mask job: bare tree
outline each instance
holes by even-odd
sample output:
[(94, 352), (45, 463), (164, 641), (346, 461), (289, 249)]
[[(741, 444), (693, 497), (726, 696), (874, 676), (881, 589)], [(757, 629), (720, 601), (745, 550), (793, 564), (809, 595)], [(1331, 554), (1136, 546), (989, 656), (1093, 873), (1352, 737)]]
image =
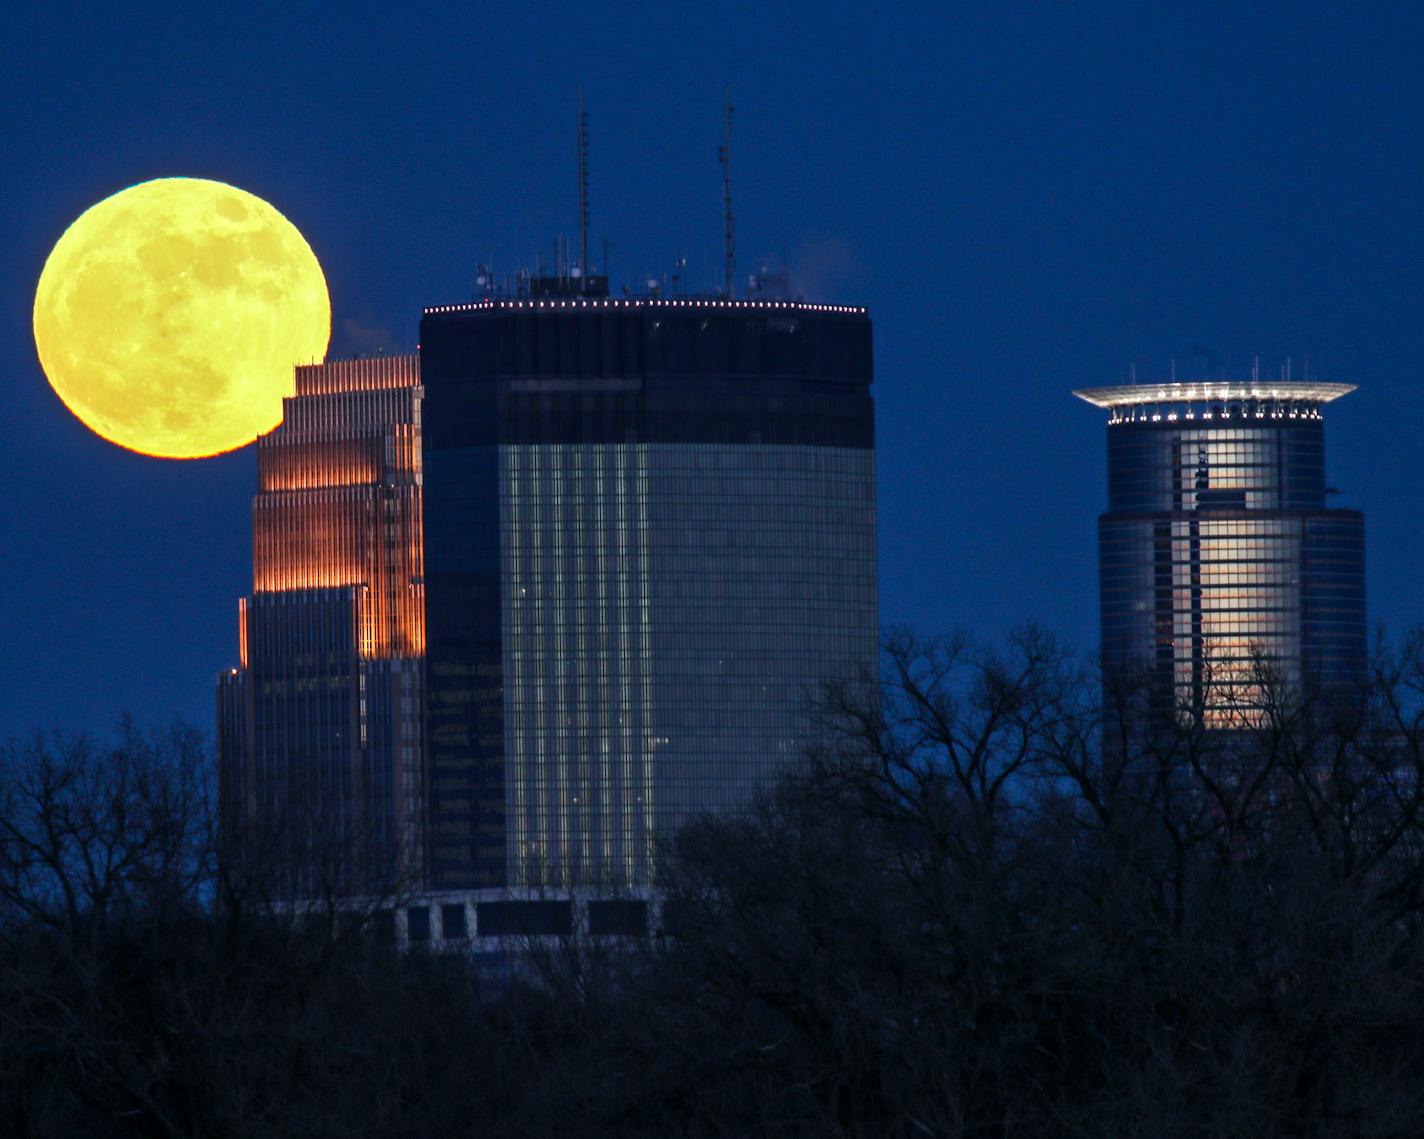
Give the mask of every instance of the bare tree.
[(1101, 700), (1098, 670), (1030, 630), (996, 653), (959, 638), (930, 642), (899, 634), (888, 642), (878, 699), (846, 689), (829, 693), (822, 709), (827, 741), (810, 764), (743, 819), (705, 819), (682, 835), (669, 868), (669, 905), (681, 913), (681, 934), (658, 962), (664, 984), (685, 986), (707, 1041), (731, 1052), (737, 1074), (760, 1073), (758, 1115), (817, 1134), (1337, 1135), (1418, 1133), (1424, 1126), (1421, 971), (1420, 755), (1424, 652), (1417, 638), (1377, 654), (1357, 687), (1302, 694), (1261, 663), (1248, 676), (1235, 669), (1209, 698), (1220, 715), (1162, 714), (1147, 677), (1116, 676)]
[[(292, 832), (215, 826), (207, 755), (193, 732), (123, 733), (109, 746), (82, 737), (33, 739), (0, 751), (0, 1131), (21, 1135), (504, 1135), (1105, 1136), (1399, 1136), (1424, 1134), (1424, 660), (1424, 638), (1376, 649), (1354, 686), (1302, 691), (1259, 661), (1175, 706), (1143, 674), (1110, 676), (1032, 629), (998, 647), (898, 633), (886, 642), (881, 677), (827, 691), (817, 705), (817, 743), (804, 763), (744, 813), (694, 819), (661, 855), (660, 932), (639, 942), (575, 936), (530, 953), (518, 978), (487, 986), (476, 954), (396, 953), (362, 932), (399, 892), (349, 893), (361, 874), (343, 830), (334, 844), (311, 843), (313, 812)], [(317, 888), (292, 904), (293, 836), (315, 861), (296, 870)]]
[[(362, 1059), (379, 1068), (386, 1058), (359, 1026), (359, 995), (385, 994), (402, 983), (369, 935), (370, 918), (390, 904), (392, 895), (341, 895), (350, 877), (305, 875), (329, 888), (297, 904), (281, 887), (291, 879), (290, 844), (243, 841), (234, 858), (232, 829), (217, 825), (211, 757), (199, 732), (183, 725), (145, 734), (126, 721), (111, 744), (86, 736), (38, 736), (0, 749), (0, 1110), (0, 1131), (17, 1134), (249, 1135), (315, 1133), (287, 1127), (315, 1100), (327, 1122), (340, 1117), (334, 1106), (350, 1100), (358, 1130), (390, 1107), (394, 1086), (375, 1079), (366, 1098), (338, 1095), (335, 1088)], [(318, 870), (336, 866), (335, 843), (310, 845)]]

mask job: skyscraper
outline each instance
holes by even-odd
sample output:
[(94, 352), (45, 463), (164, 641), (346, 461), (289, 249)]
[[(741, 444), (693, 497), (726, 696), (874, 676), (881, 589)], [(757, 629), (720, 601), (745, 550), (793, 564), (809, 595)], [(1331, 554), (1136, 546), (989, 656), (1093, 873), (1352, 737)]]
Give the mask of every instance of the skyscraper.
[(284, 422), (258, 441), (258, 492), (254, 500), (254, 590), (239, 606), (240, 667), (220, 675), (218, 693), (220, 797), (225, 827), (232, 833), (279, 839), (292, 893), (310, 892), (317, 874), (346, 893), (418, 881), (423, 871), (422, 810), (422, 686), (425, 633), (422, 574), (420, 415), (422, 392), (415, 355), (334, 362), (296, 368), (295, 395), (284, 401)]
[(864, 309), (776, 300), (677, 298), (608, 299), (598, 278), (528, 296), (425, 309), (420, 354), (425, 391), (425, 515), (428, 623), (428, 841), (433, 889), (648, 883), (655, 841), (696, 812), (740, 805), (803, 751), (808, 737), (800, 706), (819, 684), (876, 667), (877, 633), (871, 325)]
[(1237, 727), (1251, 720), (1262, 675), (1270, 675), (1302, 691), (1319, 691), (1355, 678), (1365, 653), (1363, 516), (1357, 511), (1327, 507), (1322, 409), (1355, 389), (1351, 384), (1281, 381), (1138, 384), (1078, 390), (1073, 394), (1108, 411), (1108, 509), (1099, 520), (1102, 653), (1105, 669), (1145, 668), (1157, 703), (1211, 727)]

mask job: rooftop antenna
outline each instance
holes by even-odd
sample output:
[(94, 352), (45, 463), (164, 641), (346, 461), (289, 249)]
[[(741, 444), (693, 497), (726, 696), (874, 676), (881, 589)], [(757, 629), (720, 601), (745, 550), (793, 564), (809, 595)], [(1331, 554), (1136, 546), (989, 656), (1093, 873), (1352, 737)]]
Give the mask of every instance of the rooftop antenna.
[(730, 300), (734, 295), (735, 254), (730, 152), (733, 105), (730, 100), (730, 86), (724, 88), (724, 139), (718, 151), (723, 174), (725, 230), (725, 294)]
[(578, 145), (579, 185), (580, 271), (583, 276), (588, 276), (589, 169), (588, 115), (584, 108), (582, 86), (579, 90), (579, 141)]

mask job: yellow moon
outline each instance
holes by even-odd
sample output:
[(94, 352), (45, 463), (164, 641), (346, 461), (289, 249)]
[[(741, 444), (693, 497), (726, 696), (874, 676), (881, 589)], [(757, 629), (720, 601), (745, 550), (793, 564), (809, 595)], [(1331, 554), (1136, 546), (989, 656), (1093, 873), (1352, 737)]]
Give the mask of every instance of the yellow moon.
[(123, 447), (152, 456), (183, 459), (209, 456), (244, 446), (282, 421), (282, 398), (293, 393), (293, 365), (323, 360), (330, 336), (330, 300), (324, 275), (310, 245), (285, 217), (262, 199), (229, 185), (204, 179), (162, 178), (130, 187), (90, 207), (63, 233), (44, 265), (35, 294), (33, 326), (40, 363), (51, 385), (67, 407), (96, 434)]

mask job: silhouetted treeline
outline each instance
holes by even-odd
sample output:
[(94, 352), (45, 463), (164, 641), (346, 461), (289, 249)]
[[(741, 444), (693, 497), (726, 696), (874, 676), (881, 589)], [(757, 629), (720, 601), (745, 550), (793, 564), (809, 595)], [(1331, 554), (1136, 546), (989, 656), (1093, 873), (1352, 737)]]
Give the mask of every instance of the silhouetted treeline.
[(815, 709), (822, 745), (747, 813), (693, 822), (664, 853), (660, 933), (641, 942), (580, 938), (531, 945), (521, 980), (488, 984), (466, 955), (392, 951), (333, 894), (296, 915), (273, 898), (261, 860), (222, 858), (205, 755), (195, 732), (125, 733), (110, 746), (75, 737), (10, 745), (0, 769), (0, 1133), (9, 1135), (434, 1136), (1417, 1136), (1424, 1125), (1424, 642), (1376, 652), (1357, 689), (1306, 698), (1262, 669), (1222, 685), (1211, 708), (1163, 709), (1146, 684), (1118, 677), (1104, 701), (1096, 669), (1032, 630), (993, 651), (961, 639), (891, 638), (878, 691), (862, 683), (826, 693)]

